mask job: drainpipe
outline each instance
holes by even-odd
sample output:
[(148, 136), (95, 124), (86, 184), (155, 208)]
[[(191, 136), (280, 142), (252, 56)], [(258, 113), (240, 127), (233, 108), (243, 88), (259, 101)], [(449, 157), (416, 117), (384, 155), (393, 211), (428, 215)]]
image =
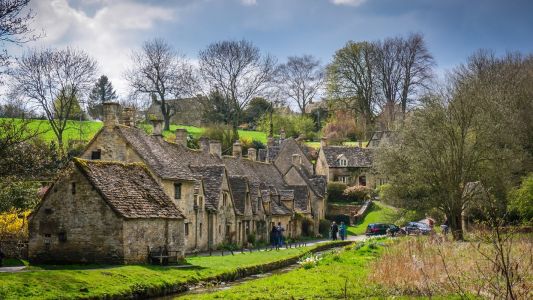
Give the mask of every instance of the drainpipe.
[(195, 213), (195, 250), (197, 250), (198, 246), (198, 210), (199, 208), (197, 202), (197, 195), (194, 195), (194, 208), (193, 206)]

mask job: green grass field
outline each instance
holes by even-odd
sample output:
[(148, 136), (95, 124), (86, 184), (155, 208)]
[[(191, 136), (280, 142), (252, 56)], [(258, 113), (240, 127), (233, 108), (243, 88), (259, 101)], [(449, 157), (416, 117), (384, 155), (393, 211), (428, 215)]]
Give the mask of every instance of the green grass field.
[(206, 294), (188, 295), (178, 299), (357, 299), (384, 296), (378, 286), (369, 283), (366, 279), (369, 269), (369, 263), (381, 253), (382, 247), (374, 242), (355, 247), (349, 246), (343, 250), (324, 255), (314, 268), (299, 268), (295, 270), (261, 279), (253, 280), (230, 288), (226, 290)]
[(393, 208), (385, 205), (377, 201), (374, 201), (370, 210), (367, 214), (364, 219), (361, 223), (354, 226), (348, 226), (347, 231), (349, 235), (359, 235), (364, 234), (368, 224), (375, 223), (392, 223), (396, 221), (399, 216), (399, 212)]
[(222, 256), (204, 257), (193, 257), (187, 258), (187, 262), (193, 266), (189, 268), (181, 268), (146, 265), (106, 266), (101, 265), (83, 266), (76, 265), (60, 266), (30, 266), (27, 271), (15, 273), (0, 273), (0, 299), (61, 299), (73, 298), (81, 296), (86, 298), (95, 297), (103, 297), (107, 295), (125, 295), (135, 289), (160, 288), (192, 280), (201, 280), (205, 278), (222, 274), (226, 272), (233, 272), (238, 268), (264, 264), (299, 255), (309, 250), (309, 246), (278, 251), (258, 252)]

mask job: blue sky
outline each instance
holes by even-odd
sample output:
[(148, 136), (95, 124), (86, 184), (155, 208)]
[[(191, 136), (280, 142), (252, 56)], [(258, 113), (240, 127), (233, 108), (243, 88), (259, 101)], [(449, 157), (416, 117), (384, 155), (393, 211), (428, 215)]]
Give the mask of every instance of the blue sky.
[(226, 39), (249, 39), (264, 51), (276, 56), (281, 63), (290, 55), (313, 54), (325, 64), (329, 62), (334, 52), (348, 41), (376, 40), (398, 35), (406, 35), (411, 32), (420, 32), (424, 34), (429, 48), (436, 60), (439, 74), (462, 62), (478, 48), (490, 48), (501, 54), (512, 50), (533, 53), (533, 1), (459, 0), (227, 0), (147, 0), (33, 0), (32, 7), (37, 16), (33, 26), (46, 32), (46, 37), (28, 46), (31, 47), (62, 47), (69, 45), (83, 48), (99, 61), (101, 72), (108, 75), (123, 97), (128, 93), (127, 85), (121, 75), (128, 66), (131, 50), (139, 47), (144, 40), (161, 36), (194, 61), (199, 50), (214, 41)]

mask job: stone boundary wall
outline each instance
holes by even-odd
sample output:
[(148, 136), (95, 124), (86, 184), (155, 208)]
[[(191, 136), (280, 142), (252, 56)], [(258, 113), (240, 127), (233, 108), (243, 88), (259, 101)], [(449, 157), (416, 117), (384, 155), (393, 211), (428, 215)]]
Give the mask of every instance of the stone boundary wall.
[(371, 200), (367, 200), (361, 207), (357, 212), (354, 217), (354, 222), (358, 222), (362, 220), (368, 212), (372, 205), (373, 204)]
[(28, 242), (26, 241), (10, 240), (4, 240), (0, 241), (0, 248), (6, 257), (7, 258), (27, 259), (28, 257)]

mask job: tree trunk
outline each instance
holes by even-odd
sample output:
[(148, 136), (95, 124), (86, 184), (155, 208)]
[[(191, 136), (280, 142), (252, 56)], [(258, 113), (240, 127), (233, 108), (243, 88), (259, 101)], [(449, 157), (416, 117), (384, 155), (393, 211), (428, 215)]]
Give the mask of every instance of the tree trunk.
[(462, 241), (464, 238), (463, 234), (462, 221), (462, 217), (461, 212), (457, 212), (459, 213), (453, 213), (453, 215), (449, 216), (448, 217), (450, 229), (454, 240), (458, 241)]
[(170, 129), (170, 116), (166, 115), (163, 115), (164, 123), (164, 129), (162, 130), (169, 131)]

